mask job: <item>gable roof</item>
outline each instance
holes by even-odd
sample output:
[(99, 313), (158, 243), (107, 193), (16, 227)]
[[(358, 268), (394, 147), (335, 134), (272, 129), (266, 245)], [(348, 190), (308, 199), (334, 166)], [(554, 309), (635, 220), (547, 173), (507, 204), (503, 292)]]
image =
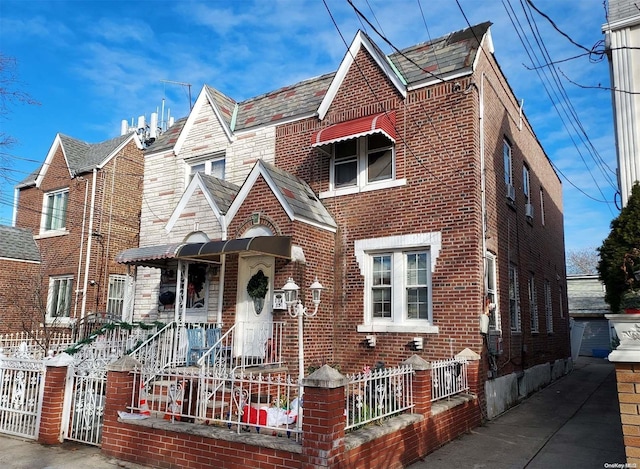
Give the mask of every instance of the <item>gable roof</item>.
[(487, 42), (484, 45), (489, 52), (494, 53), (490, 33), (491, 22), (485, 22), (466, 29), (451, 33), (431, 41), (415, 45), (390, 55), (389, 59), (406, 81), (409, 88), (414, 88), (420, 85), (425, 86), (434, 82), (442, 81), (467, 74), (472, 72), (478, 56), (480, 43)]
[(135, 141), (138, 148), (143, 148), (138, 136), (134, 133), (130, 133), (110, 139), (100, 143), (92, 144), (58, 133), (46, 157), (44, 163), (16, 186), (18, 189), (34, 185), (39, 185), (46, 173), (58, 148), (62, 148), (63, 153), (70, 176), (71, 177), (91, 171), (95, 168), (99, 169), (103, 166), (122, 148), (132, 139)]
[(22, 261), (27, 261), (39, 263), (41, 259), (38, 247), (34, 239), (31, 231), (26, 229), (0, 225), (0, 258), (11, 259)]
[[(230, 140), (234, 132), (246, 131), (263, 126), (316, 116), (323, 118), (331, 101), (341, 84), (358, 51), (365, 48), (401, 95), (405, 96), (407, 90), (471, 73), (479, 56), (478, 41), (488, 43), (484, 46), (493, 53), (489, 29), (492, 23), (486, 22), (472, 27), (448, 34), (440, 38), (413, 46), (387, 56), (364, 32), (358, 31), (338, 70), (238, 102), (208, 85), (204, 85), (184, 126), (186, 131), (179, 136), (176, 147), (182, 144), (191, 125), (196, 121), (199, 108), (209, 103)], [(150, 151), (163, 149), (156, 140)]]
[(156, 153), (173, 149), (176, 142), (179, 137), (184, 126), (187, 120), (186, 116), (175, 121), (174, 124), (165, 131), (158, 135), (156, 139), (149, 147), (145, 149), (145, 153)]
[[(439, 38), (412, 46), (386, 56), (378, 46), (362, 31), (357, 32), (348, 51), (342, 61), (337, 71), (313, 78), (237, 103), (209, 86), (205, 87), (214, 97), (218, 107), (225, 110), (222, 114), (233, 117), (224, 119), (224, 123), (234, 132), (279, 122), (316, 115), (323, 117), (330, 102), (342, 82), (358, 51), (363, 48), (369, 53), (399, 92), (405, 96), (407, 90), (458, 77), (472, 72), (479, 56), (479, 41), (492, 54), (493, 48), (490, 33), (491, 22), (485, 22), (475, 26), (447, 34)], [(231, 106), (235, 106), (235, 111), (231, 113)]]
[(337, 231), (337, 224), (331, 215), (305, 181), (271, 164), (259, 159), (247, 177), (237, 196), (231, 205), (227, 213), (227, 219), (231, 220), (244, 202), (259, 176), (262, 176), (291, 220), (299, 221), (333, 232)]
[(237, 185), (221, 179), (198, 172), (194, 176), (185, 190), (173, 211), (165, 227), (165, 231), (170, 232), (182, 213), (196, 189), (200, 189), (208, 203), (215, 217), (220, 221), (227, 212), (233, 201), (240, 189)]

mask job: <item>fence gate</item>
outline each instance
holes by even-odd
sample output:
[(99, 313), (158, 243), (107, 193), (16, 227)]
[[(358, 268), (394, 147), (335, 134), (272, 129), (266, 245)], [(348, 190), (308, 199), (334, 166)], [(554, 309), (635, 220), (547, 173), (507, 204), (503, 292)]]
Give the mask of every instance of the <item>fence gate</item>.
[(106, 382), (106, 365), (113, 360), (103, 358), (89, 359), (69, 366), (68, 370), (63, 411), (63, 422), (67, 422), (64, 435), (65, 439), (77, 441), (97, 446), (101, 444), (104, 410)]
[(12, 358), (0, 357), (0, 432), (36, 440), (38, 436), (44, 388), (44, 380), (46, 369), (43, 360), (28, 358)]

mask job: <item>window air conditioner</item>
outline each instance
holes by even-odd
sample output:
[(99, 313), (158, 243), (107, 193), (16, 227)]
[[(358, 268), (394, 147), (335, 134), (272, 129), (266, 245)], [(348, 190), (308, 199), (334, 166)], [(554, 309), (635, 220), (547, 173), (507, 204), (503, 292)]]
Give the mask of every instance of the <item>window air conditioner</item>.
[(529, 203), (528, 202), (525, 206), (525, 213), (528, 218), (533, 218), (534, 211), (533, 209), (533, 205)]
[(507, 198), (513, 201), (515, 201), (515, 187), (511, 184), (507, 184)]

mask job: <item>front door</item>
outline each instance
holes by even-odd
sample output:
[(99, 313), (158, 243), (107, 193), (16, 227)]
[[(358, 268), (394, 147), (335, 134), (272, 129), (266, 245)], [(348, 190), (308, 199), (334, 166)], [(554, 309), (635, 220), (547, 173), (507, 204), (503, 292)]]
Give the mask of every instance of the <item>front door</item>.
[(273, 321), (272, 301), (274, 270), (274, 258), (270, 256), (239, 256), (237, 297), (236, 330), (234, 341), (234, 355), (248, 362), (264, 359), (268, 339), (271, 337)]

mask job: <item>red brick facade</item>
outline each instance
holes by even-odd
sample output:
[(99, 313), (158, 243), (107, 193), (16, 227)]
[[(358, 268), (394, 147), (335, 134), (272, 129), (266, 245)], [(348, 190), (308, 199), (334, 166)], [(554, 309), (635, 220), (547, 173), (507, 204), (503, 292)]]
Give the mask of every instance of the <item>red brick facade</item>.
[[(139, 219), (142, 189), (143, 154), (133, 138), (99, 169), (72, 176), (63, 152), (62, 145), (58, 145), (42, 179), (37, 186), (33, 184), (20, 189), (16, 226), (32, 230), (41, 254), (42, 262), (35, 285), (40, 284), (42, 307), (37, 309), (31, 326), (35, 328), (42, 322), (50, 276), (73, 276), (73, 290), (79, 292), (73, 295), (70, 317), (105, 312), (110, 274), (126, 274), (126, 267), (114, 262), (114, 257), (118, 252), (138, 245)], [(65, 233), (52, 236), (41, 233), (41, 225), (44, 197), (48, 192), (67, 188), (69, 190)], [(17, 320), (6, 326), (14, 331), (26, 328)], [(88, 249), (89, 253), (89, 267), (86, 271)], [(28, 298), (32, 304), (36, 303), (35, 298)]]
[[(425, 349), (417, 352), (428, 360), (447, 357), (467, 347), (486, 357), (487, 350), (479, 333), (479, 317), (483, 310), (484, 286), (483, 247), (496, 256), (499, 307), (504, 351), (494, 367), (504, 374), (569, 356), (561, 184), (545, 154), (493, 59), (482, 54), (477, 70), (469, 77), (408, 91), (404, 99), (365, 50), (361, 49), (335, 96), (322, 123), (316, 118), (277, 127), (276, 165), (309, 182), (316, 193), (329, 190), (330, 156), (309, 146), (313, 132), (324, 126), (388, 110), (396, 112), (395, 179), (407, 178), (403, 186), (322, 199), (339, 226), (333, 251), (332, 306), (324, 313), (330, 315), (331, 348), (308, 352), (312, 361), (341, 364), (343, 371), (353, 371), (379, 360), (394, 365), (413, 352), (412, 333), (378, 333), (376, 348), (367, 347), (364, 333), (356, 332), (363, 319), (364, 280), (354, 252), (355, 240), (434, 231), (442, 233), (442, 245), (432, 278), (433, 319), (439, 333), (424, 335)], [(518, 271), (521, 330), (512, 333), (509, 312), (509, 264)], [(505, 138), (512, 145), (514, 202), (508, 201), (504, 179), (503, 144)], [(539, 328), (532, 333), (527, 281), (532, 273), (535, 280)], [(530, 202), (534, 209), (534, 217), (526, 217), (523, 190), (523, 165), (528, 166), (530, 177)], [(545, 281), (552, 287), (553, 332), (546, 329)], [(482, 192), (482, 158), (484, 157), (486, 191)], [(484, 359), (485, 367), (477, 378), (485, 382), (488, 364)], [(544, 225), (542, 221), (540, 194), (544, 197)], [(483, 216), (486, 220), (486, 234), (483, 240)], [(486, 208), (483, 215), (483, 194)]]

